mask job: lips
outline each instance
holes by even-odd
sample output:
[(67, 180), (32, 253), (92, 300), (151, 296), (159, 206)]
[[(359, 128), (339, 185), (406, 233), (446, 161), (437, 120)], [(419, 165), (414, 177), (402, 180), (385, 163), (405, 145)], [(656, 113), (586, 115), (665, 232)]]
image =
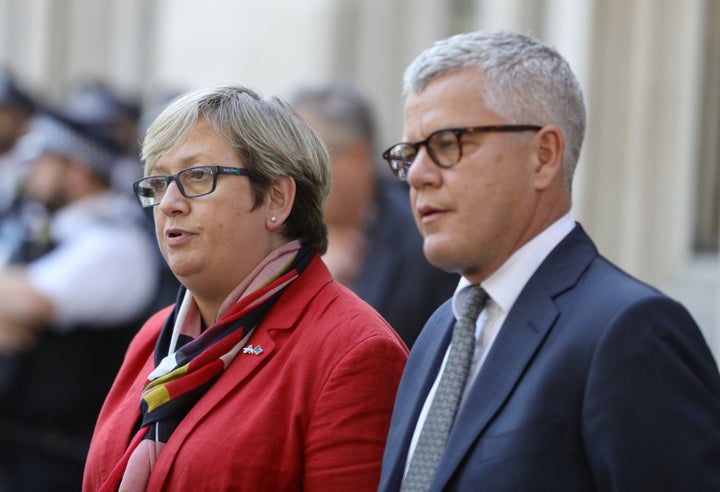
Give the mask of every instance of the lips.
[(165, 231), (165, 235), (166, 241), (168, 245), (176, 245), (181, 243), (185, 241), (193, 235), (189, 232), (182, 229), (172, 228)]
[(437, 219), (440, 215), (444, 213), (444, 209), (442, 209), (429, 205), (424, 205), (416, 207), (416, 213), (420, 221), (424, 223)]

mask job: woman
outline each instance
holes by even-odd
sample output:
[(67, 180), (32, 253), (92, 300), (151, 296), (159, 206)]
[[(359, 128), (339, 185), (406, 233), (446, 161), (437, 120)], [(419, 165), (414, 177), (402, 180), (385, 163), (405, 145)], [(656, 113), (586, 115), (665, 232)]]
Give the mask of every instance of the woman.
[(101, 411), (89, 451), (84, 478), (84, 491), (113, 490), (375, 490), (396, 389), (408, 350), (386, 322), (365, 303), (334, 281), (320, 258), (328, 243), (321, 212), (330, 187), (330, 167), (324, 146), (288, 105), (276, 98), (268, 100), (245, 88), (224, 87), (189, 93), (170, 104), (149, 127), (143, 148), (146, 175), (133, 186), (141, 206), (153, 208), (158, 246), (181, 285), (176, 304), (155, 314), (135, 337)]

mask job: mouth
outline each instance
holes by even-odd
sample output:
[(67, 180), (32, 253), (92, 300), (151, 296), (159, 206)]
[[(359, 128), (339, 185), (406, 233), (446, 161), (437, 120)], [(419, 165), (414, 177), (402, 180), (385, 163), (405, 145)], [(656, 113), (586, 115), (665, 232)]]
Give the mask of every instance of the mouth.
[(166, 240), (169, 245), (174, 245), (183, 242), (193, 235), (189, 232), (181, 229), (176, 229), (175, 228), (166, 230), (165, 235)]
[(441, 209), (428, 205), (424, 205), (416, 208), (416, 213), (418, 218), (420, 222), (425, 223), (430, 222), (439, 218), (445, 211)]

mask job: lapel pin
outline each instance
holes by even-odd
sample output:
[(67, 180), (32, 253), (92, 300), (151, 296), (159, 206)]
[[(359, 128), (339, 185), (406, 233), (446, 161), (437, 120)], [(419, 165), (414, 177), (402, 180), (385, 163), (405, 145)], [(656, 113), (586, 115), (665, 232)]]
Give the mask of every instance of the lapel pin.
[(260, 355), (263, 351), (263, 350), (260, 345), (253, 346), (252, 344), (243, 348), (243, 353), (245, 354), (249, 354)]

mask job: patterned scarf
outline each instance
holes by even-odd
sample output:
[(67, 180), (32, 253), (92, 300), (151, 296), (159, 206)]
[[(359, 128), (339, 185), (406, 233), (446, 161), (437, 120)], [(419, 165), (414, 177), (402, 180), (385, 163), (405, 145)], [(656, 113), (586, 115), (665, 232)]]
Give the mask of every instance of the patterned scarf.
[[(100, 492), (111, 491), (132, 492), (145, 490), (153, 467), (165, 444), (184, 417), (241, 350), (254, 329), (288, 286), (302, 273), (314, 255), (314, 249), (303, 247), (298, 250), (296, 241), (274, 252), (229, 298), (240, 297), (238, 301), (221, 310), (217, 322), (200, 333), (199, 315), (189, 292), (182, 286), (175, 307), (165, 323), (157, 342), (155, 352), (155, 369), (149, 376), (142, 393), (140, 408), (142, 416), (141, 427), (130, 443), (128, 449), (101, 488)], [(284, 259), (284, 267), (277, 273), (277, 262)], [(239, 296), (238, 290), (251, 293)], [(292, 253), (291, 262), (287, 262), (288, 253)], [(259, 288), (252, 290), (260, 282)]]

